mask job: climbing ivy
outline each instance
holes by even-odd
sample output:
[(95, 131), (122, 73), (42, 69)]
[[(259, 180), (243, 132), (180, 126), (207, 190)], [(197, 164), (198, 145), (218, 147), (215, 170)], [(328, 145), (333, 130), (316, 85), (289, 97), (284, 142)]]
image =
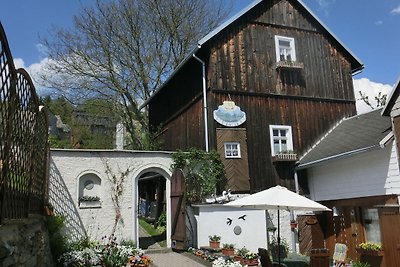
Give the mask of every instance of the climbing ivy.
[(172, 155), (173, 162), (171, 166), (171, 170), (181, 169), (185, 175), (185, 196), (188, 203), (200, 203), (205, 197), (210, 196), (216, 192), (216, 186), (225, 178), (224, 166), (217, 151), (206, 152), (192, 147), (187, 153), (180, 150)]

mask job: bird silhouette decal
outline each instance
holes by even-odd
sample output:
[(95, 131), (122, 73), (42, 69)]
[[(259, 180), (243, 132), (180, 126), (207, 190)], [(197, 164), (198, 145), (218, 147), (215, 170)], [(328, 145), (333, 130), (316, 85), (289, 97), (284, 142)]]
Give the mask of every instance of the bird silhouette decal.
[(232, 219), (231, 218), (227, 218), (227, 224), (230, 225), (232, 224)]
[(244, 218), (248, 215), (243, 215), (237, 218), (240, 219), (244, 221), (247, 220)]

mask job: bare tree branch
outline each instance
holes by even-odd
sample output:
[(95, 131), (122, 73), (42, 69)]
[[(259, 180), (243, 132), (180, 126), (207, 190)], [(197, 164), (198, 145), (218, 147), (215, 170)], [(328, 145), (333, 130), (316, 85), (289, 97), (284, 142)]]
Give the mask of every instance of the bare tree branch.
[(138, 108), (181, 62), (194, 46), (196, 42), (222, 21), (228, 13), (228, 9), (221, 0), (112, 0), (105, 2), (97, 0), (95, 6), (83, 8), (80, 14), (74, 17), (74, 29), (57, 29), (52, 39), (42, 40), (48, 48), (49, 63), (46, 70), (42, 72), (41, 80), (43, 85), (52, 88), (57, 88), (66, 98), (77, 100), (98, 97), (114, 102), (117, 111), (124, 123), (131, 136), (132, 142), (132, 148), (140, 148), (145, 149), (144, 144), (140, 139), (142, 135), (148, 132), (147, 114), (141, 112)]

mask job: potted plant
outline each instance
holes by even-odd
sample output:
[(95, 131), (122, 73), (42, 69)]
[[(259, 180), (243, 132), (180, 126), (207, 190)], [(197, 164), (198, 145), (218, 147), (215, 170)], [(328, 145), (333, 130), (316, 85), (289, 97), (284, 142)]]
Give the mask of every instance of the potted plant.
[(234, 256), (235, 251), (234, 250), (234, 244), (232, 244), (224, 243), (223, 246), (222, 251), (223, 255), (228, 256)]
[(215, 248), (216, 249), (220, 247), (220, 242), (221, 236), (215, 235), (210, 235), (209, 238), (209, 245), (211, 248)]
[(258, 258), (259, 258), (258, 254), (256, 253), (251, 252), (247, 252), (244, 256), (241, 262), (242, 265), (253, 266), (258, 266), (259, 264)]
[(370, 267), (370, 264), (369, 263), (361, 262), (353, 262), (352, 265), (352, 267)]
[(366, 243), (360, 243), (358, 247), (356, 249), (358, 253), (371, 256), (382, 256), (383, 254), (382, 245), (378, 243), (368, 242), (364, 242)]
[(141, 253), (142, 254), (138, 254), (140, 255), (130, 257), (128, 262), (128, 266), (133, 267), (148, 267), (151, 263), (152, 261), (150, 257)]
[(242, 260), (249, 251), (246, 247), (242, 247), (244, 248), (237, 249), (234, 256), (234, 260), (237, 261), (242, 261)]
[(371, 266), (373, 267), (378, 266), (380, 266), (383, 258), (383, 252), (382, 245), (378, 243), (368, 242), (364, 242), (366, 243), (360, 243), (357, 248), (356, 246), (356, 250), (360, 255), (360, 262), (367, 263)]

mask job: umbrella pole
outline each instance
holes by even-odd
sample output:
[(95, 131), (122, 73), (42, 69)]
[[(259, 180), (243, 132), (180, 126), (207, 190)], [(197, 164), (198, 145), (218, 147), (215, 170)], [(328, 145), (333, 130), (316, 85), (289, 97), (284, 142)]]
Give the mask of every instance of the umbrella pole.
[(280, 211), (278, 206), (278, 238), (277, 236), (278, 244), (278, 262), (280, 266), (281, 263), (280, 247), (281, 240), (280, 239)]

